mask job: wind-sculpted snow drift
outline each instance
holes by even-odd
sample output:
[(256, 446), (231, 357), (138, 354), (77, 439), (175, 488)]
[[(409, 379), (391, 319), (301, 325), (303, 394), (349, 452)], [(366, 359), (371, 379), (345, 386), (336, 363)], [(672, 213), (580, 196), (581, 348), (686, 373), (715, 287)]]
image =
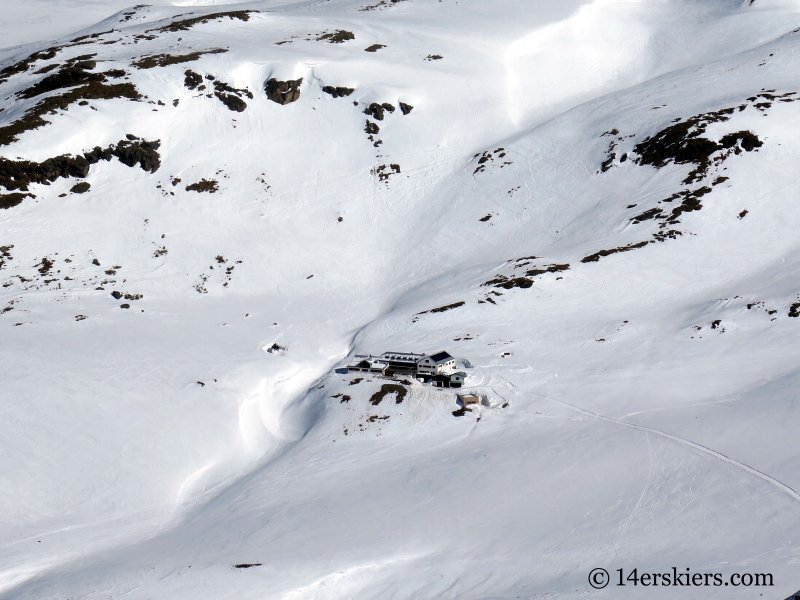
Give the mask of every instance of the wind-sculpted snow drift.
[[(796, 442), (800, 284), (798, 181), (800, 7), (790, 2), (670, 0), (658, 3), (601, 0), (267, 1), (241, 4), (132, 7), (63, 39), (0, 51), (0, 362), (3, 378), (0, 429), (0, 598), (578, 598), (588, 594), (591, 569), (773, 574), (774, 584), (763, 596), (785, 597), (798, 588), (800, 460)], [(454, 390), (437, 390), (410, 377), (344, 372), (353, 354), (442, 351), (456, 355), (478, 404), (459, 405)], [(664, 598), (717, 598), (719, 588), (656, 589)], [(725, 587), (725, 598), (752, 598), (754, 589)], [(619, 598), (619, 589), (609, 585), (597, 598)]]

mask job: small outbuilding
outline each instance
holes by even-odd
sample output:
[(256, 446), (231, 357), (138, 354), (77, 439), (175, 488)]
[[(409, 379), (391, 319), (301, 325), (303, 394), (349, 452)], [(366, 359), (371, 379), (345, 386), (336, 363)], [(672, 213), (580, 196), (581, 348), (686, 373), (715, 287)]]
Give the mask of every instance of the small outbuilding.
[(450, 373), (446, 373), (435, 375), (430, 379), (433, 386), (445, 388), (461, 388), (467, 376), (466, 372), (460, 371)]
[(463, 407), (466, 407), (472, 405), (476, 405), (481, 404), (481, 400), (480, 396), (474, 393), (467, 393), (465, 394), (458, 394), (457, 397)]

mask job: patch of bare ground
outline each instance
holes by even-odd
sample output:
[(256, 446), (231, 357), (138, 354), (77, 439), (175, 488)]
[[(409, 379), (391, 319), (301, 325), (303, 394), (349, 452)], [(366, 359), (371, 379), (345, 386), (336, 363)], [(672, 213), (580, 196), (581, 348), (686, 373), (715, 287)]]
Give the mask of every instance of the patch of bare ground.
[(205, 86), (201, 84), (203, 84), (203, 77), (199, 74), (191, 70), (186, 70), (184, 74), (185, 76), (184, 82), (184, 86), (190, 90), (194, 90), (202, 85), (201, 89), (205, 89)]
[(90, 34), (83, 35), (76, 38), (70, 41), (70, 45), (79, 45), (83, 42), (94, 40), (96, 40), (101, 37), (115, 32), (116, 30), (112, 29), (107, 31)]
[(38, 61), (43, 60), (49, 60), (55, 57), (57, 53), (61, 50), (61, 47), (52, 47), (47, 49), (35, 52), (17, 62), (7, 66), (0, 71), (0, 84), (5, 83), (8, 79), (14, 75), (26, 72)]
[(213, 80), (213, 86), (215, 90), (214, 94), (224, 105), (232, 111), (238, 112), (242, 112), (247, 108), (247, 104), (240, 98), (243, 96), (253, 100), (253, 94), (247, 89), (240, 89), (234, 88), (224, 82), (217, 80)]
[(465, 301), (460, 301), (455, 303), (416, 313), (412, 319), (412, 322), (417, 322), (420, 315), (432, 313), (440, 313), (455, 309), (465, 305)]
[(13, 260), (13, 257), (10, 252), (14, 248), (14, 244), (8, 245), (0, 246), (0, 271), (5, 267), (7, 261)]
[(534, 281), (526, 277), (510, 277), (503, 275), (499, 275), (493, 279), (482, 284), (484, 286), (491, 286), (506, 289), (511, 289), (516, 287), (524, 289), (531, 288)]
[[(96, 62), (92, 59), (94, 54), (79, 58), (85, 59), (74, 62), (70, 62), (60, 68), (57, 72), (47, 76), (32, 86), (17, 93), (18, 98), (32, 98), (45, 93), (94, 82), (103, 82), (108, 81), (104, 73), (95, 73), (89, 72), (96, 68)], [(59, 66), (52, 65), (42, 72), (48, 72)]]
[(581, 263), (597, 262), (602, 257), (603, 257), (618, 253), (631, 251), (645, 246), (652, 242), (648, 241), (643, 241), (643, 242), (628, 244), (628, 245), (606, 250), (602, 250), (581, 259)]
[(343, 43), (347, 41), (355, 39), (355, 36), (352, 32), (344, 30), (338, 30), (334, 32), (325, 32), (315, 37), (316, 41), (326, 41), (330, 43)]
[(363, 111), (365, 115), (371, 116), (376, 120), (380, 121), (384, 120), (385, 110), (393, 114), (395, 110), (395, 107), (389, 103), (383, 103), (381, 104), (373, 102)]
[(386, 46), (382, 44), (377, 43), (371, 45), (364, 50), (367, 52), (374, 53), (381, 49), (386, 47)]
[(552, 265), (545, 267), (536, 268), (526, 271), (526, 276), (531, 277), (541, 275), (547, 273), (556, 273), (565, 271), (570, 269), (570, 264), (552, 264)]
[(350, 88), (341, 86), (324, 86), (322, 89), (323, 92), (330, 95), (334, 98), (346, 97), (352, 94), (355, 90), (354, 88)]
[[(800, 99), (795, 91), (777, 95), (774, 90), (767, 90), (748, 98), (743, 104), (696, 115), (686, 119), (678, 118), (664, 128), (635, 145), (632, 150), (632, 162), (637, 165), (647, 165), (659, 169), (671, 164), (694, 166), (682, 183), (686, 185), (702, 181), (732, 156), (756, 151), (763, 146), (763, 141), (752, 131), (742, 130), (724, 134), (716, 141), (705, 137), (709, 125), (728, 122), (738, 113), (746, 110), (751, 105), (765, 114), (774, 102), (794, 102)], [(583, 258), (581, 262), (595, 262), (604, 256), (643, 247), (652, 241), (661, 242), (681, 236), (683, 232), (671, 227), (679, 223), (683, 214), (703, 209), (702, 198), (713, 191), (711, 186), (704, 185), (694, 189), (685, 189), (659, 201), (659, 206), (652, 206), (630, 218), (632, 224), (639, 224), (651, 220), (659, 224), (659, 230), (652, 235), (652, 240), (601, 251)], [(612, 141), (608, 151), (608, 157), (602, 164), (598, 173), (608, 171), (616, 157), (615, 149), (618, 141)], [(716, 186), (729, 181), (729, 177), (717, 175), (709, 185)], [(614, 129), (601, 135), (618, 136), (620, 131)], [(624, 154), (619, 162), (625, 162), (628, 154)], [(747, 215), (746, 210), (739, 214), (740, 219)], [(639, 204), (629, 204), (627, 208), (634, 208)], [(666, 206), (676, 201), (680, 201), (678, 205)], [(622, 141), (626, 138), (619, 136), (617, 140)]]
[(370, 5), (364, 6), (358, 10), (364, 12), (379, 9), (388, 8), (406, 0), (381, 0), (378, 3)]
[[(48, 159), (40, 163), (23, 160), (15, 161), (0, 157), (0, 185), (7, 190), (17, 190), (27, 192), (31, 184), (41, 184), (46, 185), (60, 178), (83, 178), (87, 176), (91, 166), (102, 160), (109, 161), (114, 157), (127, 166), (134, 167), (138, 164), (145, 171), (154, 172), (160, 167), (160, 157), (158, 153), (159, 141), (148, 141), (140, 140), (134, 136), (128, 136), (134, 139), (123, 140), (105, 149), (98, 147), (79, 156), (64, 155)], [(5, 196), (11, 204), (7, 208), (18, 205), (26, 196), (32, 196), (32, 194), (10, 194)], [(81, 193), (88, 190), (88, 184), (72, 191)]]
[(224, 48), (215, 48), (210, 50), (198, 51), (181, 55), (161, 54), (142, 57), (130, 64), (139, 69), (149, 69), (157, 67), (164, 67), (170, 65), (196, 61), (205, 55), (219, 54), (229, 52)]
[(219, 190), (217, 180), (211, 179), (206, 179), (204, 178), (199, 181), (193, 184), (186, 186), (186, 191), (194, 191), (199, 193), (206, 192), (210, 193), (214, 193)]
[(711, 166), (718, 166), (732, 154), (740, 155), (742, 151), (751, 152), (761, 147), (763, 143), (754, 132), (743, 130), (724, 135), (717, 141), (703, 137), (710, 124), (729, 121), (735, 113), (744, 111), (749, 103), (762, 112), (766, 112), (775, 101), (784, 102), (793, 102), (799, 99), (795, 91), (777, 95), (773, 89), (750, 97), (743, 104), (693, 116), (687, 119), (676, 119), (673, 123), (634, 146), (634, 151), (638, 156), (633, 160), (638, 164), (661, 168), (671, 163), (696, 165), (683, 182), (687, 184), (699, 181), (707, 175)]
[(120, 22), (124, 22), (130, 20), (135, 16), (137, 11), (142, 8), (145, 8), (149, 5), (141, 4), (133, 6), (130, 10), (123, 13)]
[(370, 136), (378, 134), (380, 131), (380, 127), (375, 123), (373, 123), (367, 119), (365, 127), (365, 133), (369, 134)]
[(238, 20), (246, 22), (250, 20), (250, 14), (260, 12), (256, 10), (242, 10), (238, 11), (232, 11), (213, 13), (187, 19), (172, 22), (166, 25), (146, 31), (149, 32), (177, 32), (186, 31), (198, 24), (204, 24), (209, 22), (226, 18), (233, 20)]
[(424, 311), (417, 313), (418, 315), (430, 313), (439, 313), (444, 312), (458, 308), (465, 305), (465, 301), (461, 301), (447, 305)]
[(401, 385), (393, 384), (383, 384), (380, 390), (374, 393), (369, 400), (372, 405), (379, 405), (386, 396), (392, 394), (396, 394), (396, 404), (402, 403), (407, 393), (407, 389)]
[[(0, 195), (0, 209), (9, 209), (21, 204), (26, 197), (36, 198), (33, 194), (20, 193), (16, 193), (6, 194)], [(0, 268), (2, 265), (4, 261), (0, 260)]]

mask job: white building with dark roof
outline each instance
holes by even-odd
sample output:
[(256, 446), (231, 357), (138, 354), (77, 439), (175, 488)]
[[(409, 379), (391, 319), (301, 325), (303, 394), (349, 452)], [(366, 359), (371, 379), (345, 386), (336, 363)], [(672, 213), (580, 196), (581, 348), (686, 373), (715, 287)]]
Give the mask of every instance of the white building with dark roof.
[(460, 371), (448, 371), (431, 377), (431, 384), (436, 387), (453, 388), (462, 388), (467, 377), (467, 373)]
[(425, 356), (417, 362), (417, 375), (432, 376), (441, 374), (446, 371), (453, 370), (456, 368), (455, 358), (445, 351), (442, 351), (435, 354)]

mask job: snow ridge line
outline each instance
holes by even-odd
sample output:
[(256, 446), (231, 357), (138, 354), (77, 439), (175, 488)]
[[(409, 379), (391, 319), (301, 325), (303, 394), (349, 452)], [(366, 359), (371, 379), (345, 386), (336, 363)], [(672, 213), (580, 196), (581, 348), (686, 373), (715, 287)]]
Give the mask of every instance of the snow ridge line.
[(707, 447), (697, 443), (650, 427), (629, 423), (586, 410), (557, 399), (539, 394), (531, 394), (553, 402), (585, 415), (601, 420), (631, 428), (645, 431), (690, 447), (747, 472), (778, 488), (790, 496), (796, 501), (800, 502), (800, 494), (788, 485), (758, 470)]

